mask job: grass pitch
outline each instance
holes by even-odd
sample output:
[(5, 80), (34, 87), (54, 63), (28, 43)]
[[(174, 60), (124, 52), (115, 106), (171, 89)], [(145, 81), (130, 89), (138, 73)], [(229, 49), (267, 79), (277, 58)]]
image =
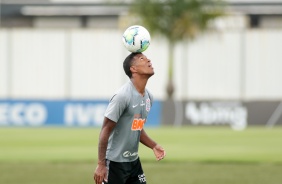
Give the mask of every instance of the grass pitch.
[[(184, 184), (188, 183), (199, 184), (243, 184), (280, 184), (282, 180), (281, 172), (282, 168), (282, 127), (271, 129), (267, 129), (264, 127), (251, 127), (243, 131), (234, 131), (227, 127), (211, 127), (207, 128), (199, 127), (184, 127), (180, 128), (162, 127), (163, 128), (146, 129), (147, 133), (167, 150), (167, 157), (163, 160), (159, 162), (155, 161), (154, 156), (151, 150), (141, 145), (139, 153), (141, 158), (148, 183), (153, 184), (167, 184), (175, 182)], [(7, 184), (14, 184), (18, 183), (25, 184), (45, 184), (49, 183), (70, 184), (93, 183), (92, 175), (96, 165), (98, 138), (100, 129), (93, 128), (0, 128), (0, 183)]]

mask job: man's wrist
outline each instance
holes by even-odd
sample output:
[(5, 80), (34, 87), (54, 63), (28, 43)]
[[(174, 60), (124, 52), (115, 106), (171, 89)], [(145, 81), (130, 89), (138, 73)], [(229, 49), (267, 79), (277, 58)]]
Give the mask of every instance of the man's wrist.
[(105, 160), (106, 159), (103, 159), (98, 161), (98, 165), (106, 165)]
[(158, 144), (154, 144), (156, 145), (153, 145), (152, 149), (155, 149)]

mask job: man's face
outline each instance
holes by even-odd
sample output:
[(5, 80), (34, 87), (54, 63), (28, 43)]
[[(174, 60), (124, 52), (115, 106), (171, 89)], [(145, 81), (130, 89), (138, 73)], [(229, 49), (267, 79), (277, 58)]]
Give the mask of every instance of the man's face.
[(151, 60), (147, 58), (144, 54), (137, 54), (134, 58), (134, 60), (131, 67), (135, 68), (134, 69), (134, 72), (140, 75), (148, 75), (149, 77), (153, 75), (154, 75), (154, 69), (152, 65)]

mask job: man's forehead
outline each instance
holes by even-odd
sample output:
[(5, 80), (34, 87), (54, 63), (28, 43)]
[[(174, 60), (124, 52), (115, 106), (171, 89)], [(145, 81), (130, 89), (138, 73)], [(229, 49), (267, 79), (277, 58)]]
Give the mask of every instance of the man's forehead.
[(137, 59), (144, 58), (148, 58), (143, 54), (142, 53), (135, 55), (135, 57), (133, 58)]

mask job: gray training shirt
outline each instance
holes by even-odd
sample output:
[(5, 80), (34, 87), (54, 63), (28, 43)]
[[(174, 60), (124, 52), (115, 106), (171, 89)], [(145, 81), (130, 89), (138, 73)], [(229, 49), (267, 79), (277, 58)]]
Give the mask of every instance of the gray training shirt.
[(130, 162), (136, 160), (138, 157), (138, 150), (141, 130), (142, 130), (153, 102), (152, 95), (146, 90), (144, 97), (138, 93), (134, 85), (129, 81), (120, 88), (111, 99), (105, 113), (105, 117), (117, 123), (116, 124), (109, 138), (108, 143), (106, 154), (106, 159), (117, 162)]

